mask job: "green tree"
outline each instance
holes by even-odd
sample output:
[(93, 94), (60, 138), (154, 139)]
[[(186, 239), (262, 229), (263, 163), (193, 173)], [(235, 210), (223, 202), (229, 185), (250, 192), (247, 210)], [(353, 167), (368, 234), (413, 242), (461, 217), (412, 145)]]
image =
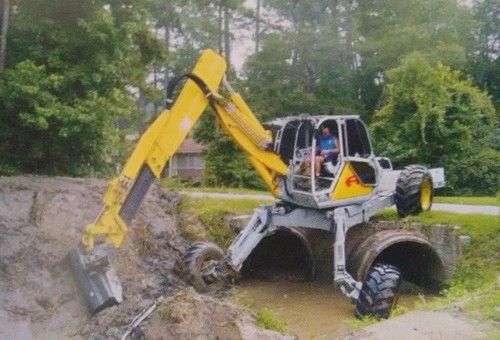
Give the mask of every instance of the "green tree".
[(446, 169), (448, 191), (457, 194), (494, 194), (499, 190), (500, 182), (498, 175), (500, 168), (500, 156), (498, 138), (498, 117), (488, 95), (472, 85), (469, 80), (462, 80), (460, 73), (438, 62), (434, 67), (423, 54), (413, 53), (404, 59), (400, 66), (387, 72), (389, 83), (385, 88), (384, 105), (375, 115), (375, 119), (371, 127), (378, 151), (392, 158), (397, 167), (417, 162), (429, 166), (442, 166)]
[(476, 28), (476, 24), (468, 8), (455, 0), (368, 0), (359, 2), (355, 12), (356, 26), (360, 37), (355, 43), (355, 48), (361, 59), (361, 67), (357, 70), (357, 74), (361, 98), (367, 110), (372, 113), (377, 107), (384, 84), (385, 72), (390, 69), (396, 67), (403, 58), (413, 52), (420, 52), (433, 62), (440, 62), (458, 69), (462, 69), (473, 48), (473, 34)]
[(471, 75), (479, 87), (489, 92), (497, 108), (500, 108), (500, 60), (498, 57), (500, 54), (500, 41), (499, 37), (500, 27), (500, 0), (479, 0), (474, 2), (473, 12), (474, 17), (479, 24), (479, 28), (475, 36), (475, 52), (469, 59), (467, 70)]
[(353, 77), (357, 62), (356, 56), (352, 47), (355, 34), (355, 28), (351, 19), (354, 1), (345, 0), (339, 1), (316, 1), (294, 2), (274, 0), (265, 2), (265, 7), (279, 15), (286, 23), (282, 29), (266, 34), (260, 34), (260, 50), (250, 57), (245, 66), (245, 85), (250, 103), (266, 117), (298, 114), (306, 112), (314, 114), (342, 113), (355, 111), (362, 114)]
[(222, 129), (217, 127), (215, 119), (213, 115), (205, 115), (200, 122), (199, 126), (195, 132), (195, 138), (209, 146), (204, 154), (205, 164), (204, 180), (206, 185), (215, 186), (246, 187), (246, 188), (265, 189), (264, 184), (251, 165), (246, 154), (239, 150), (235, 143)]
[(117, 127), (119, 121), (130, 117), (136, 112), (130, 88), (145, 88), (148, 67), (153, 60), (161, 57), (161, 47), (148, 26), (141, 1), (37, 0), (18, 2), (12, 14), (5, 70), (0, 81), (0, 155), (1, 173), (31, 172), (49, 174), (83, 175), (111, 169), (113, 155), (116, 155)]
[(267, 119), (276, 116), (307, 111), (312, 108), (311, 101), (305, 92), (299, 87), (292, 86), (290, 82), (291, 66), (287, 61), (290, 56), (289, 46), (283, 41), (281, 36), (277, 34), (272, 34), (264, 37), (264, 42), (259, 52), (249, 57), (245, 65), (245, 74), (246, 80), (244, 83), (245, 95), (253, 111), (262, 119)]
[(5, 59), (7, 44), (7, 38), (10, 15), (11, 8), (9, 0), (3, 0), (0, 2), (1, 16), (1, 22), (0, 53), (0, 72), (2, 72), (5, 66)]
[[(246, 23), (245, 15), (247, 15), (242, 6), (243, 0), (222, 0), (217, 2), (197, 1), (186, 3), (179, 2), (177, 8), (180, 13), (179, 17), (180, 29), (176, 31), (178, 44), (172, 48), (169, 54), (169, 67), (172, 74), (182, 74), (189, 70), (199, 55), (200, 49), (209, 48), (216, 50), (224, 56), (228, 64), (227, 74), (231, 80), (235, 78), (235, 73), (231, 66), (232, 44), (235, 38), (233, 34), (234, 29)], [(251, 168), (245, 155), (239, 151), (230, 139), (222, 133), (214, 133), (215, 128), (215, 120), (213, 114), (207, 113), (195, 129), (194, 138), (208, 146), (205, 152), (205, 180), (208, 185), (244, 186), (251, 187), (259, 186), (259, 180)]]

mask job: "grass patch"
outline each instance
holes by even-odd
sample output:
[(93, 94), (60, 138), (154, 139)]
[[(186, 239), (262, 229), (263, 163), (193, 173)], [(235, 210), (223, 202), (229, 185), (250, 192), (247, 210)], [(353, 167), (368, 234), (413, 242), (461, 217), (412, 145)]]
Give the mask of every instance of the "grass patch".
[(287, 326), (285, 321), (281, 320), (273, 310), (269, 308), (265, 307), (258, 310), (253, 303), (253, 299), (249, 296), (245, 294), (235, 294), (235, 291), (233, 289), (233, 294), (234, 300), (237, 304), (256, 316), (256, 322), (257, 326), (263, 328), (277, 331), (281, 333), (285, 333)]
[(394, 317), (405, 314), (411, 310), (411, 308), (400, 304), (398, 304), (391, 310), (390, 317)]
[(181, 224), (185, 236), (193, 240), (210, 240), (225, 248), (230, 244), (235, 235), (231, 229), (227, 226), (227, 220), (229, 216), (239, 214), (249, 214), (258, 206), (271, 203), (271, 201), (266, 201), (250, 199), (226, 199), (222, 200), (214, 198), (194, 198), (183, 196), (181, 203), (178, 208), (183, 220)]
[(185, 187), (182, 191), (204, 192), (226, 193), (243, 194), (253, 194), (266, 195), (270, 195), (269, 191), (265, 191), (243, 188), (239, 188), (217, 187), (210, 187), (202, 186), (200, 187)]
[(171, 319), (173, 312), (173, 307), (165, 302), (162, 302), (159, 307), (158, 306), (157, 312), (159, 316), (162, 321), (168, 321)]
[(266, 201), (251, 199), (238, 199), (222, 200), (215, 198), (186, 198), (182, 200), (198, 210), (200, 215), (205, 221), (210, 222), (214, 215), (215, 211), (231, 213), (251, 213), (256, 208), (261, 205), (273, 203), (270, 201)]
[(472, 205), (481, 205), (500, 206), (500, 196), (495, 197), (483, 196), (473, 196), (469, 197), (461, 196), (437, 196), (433, 199), (435, 203), (463, 204)]
[(482, 290), (467, 302), (465, 306), (465, 309), (472, 312), (477, 312), (487, 318), (493, 320), (500, 321), (500, 290), (497, 284)]
[(165, 188), (176, 191), (182, 191), (205, 192), (225, 193), (246, 194), (261, 194), (268, 195), (270, 192), (263, 190), (259, 190), (244, 188), (220, 187), (215, 187), (205, 186), (184, 181), (178, 178), (169, 178), (162, 180), (162, 184)]
[(350, 321), (349, 323), (352, 329), (354, 330), (358, 330), (368, 326), (376, 323), (380, 321), (373, 317), (369, 316), (364, 316), (363, 318), (359, 319), (355, 318)]
[(172, 177), (174, 178), (165, 178), (161, 180), (161, 183), (164, 188), (175, 191), (180, 190), (186, 187), (192, 186), (194, 185), (177, 177)]
[[(474, 237), (500, 237), (500, 216), (487, 215), (483, 214), (462, 214), (440, 211), (432, 211), (432, 210), (416, 216), (412, 216), (402, 219), (403, 222), (419, 222), (425, 225), (446, 224), (453, 224), (460, 225), (460, 234), (465, 234)], [(385, 209), (375, 216), (376, 219), (395, 220), (399, 218), (395, 209)]]
[(279, 318), (273, 310), (269, 308), (263, 308), (257, 312), (257, 319), (256, 323), (259, 327), (279, 332), (284, 333), (286, 329), (286, 324), (281, 320)]
[[(355, 318), (349, 321), (349, 323), (352, 329), (355, 330), (361, 329), (373, 324), (377, 323), (381, 321), (372, 316), (365, 316), (360, 319), (356, 318)], [(399, 304), (394, 308), (392, 310), (390, 316), (390, 318), (399, 316), (408, 312), (412, 309), (411, 308), (404, 305)]]
[[(443, 296), (434, 300), (429, 306), (436, 308), (442, 308), (458, 301), (464, 301), (464, 309), (469, 312), (477, 314), (485, 318), (500, 321), (500, 281), (500, 216), (494, 216), (479, 214), (460, 214), (438, 211), (429, 211), (416, 216), (411, 216), (403, 219), (403, 223), (419, 222), (425, 225), (446, 224), (455, 224), (460, 225), (459, 234), (471, 235), (472, 241), (464, 250), (462, 258), (459, 262), (455, 275), (451, 278), (443, 292)], [(375, 219), (397, 219), (397, 212), (392, 209), (386, 209), (377, 215)]]

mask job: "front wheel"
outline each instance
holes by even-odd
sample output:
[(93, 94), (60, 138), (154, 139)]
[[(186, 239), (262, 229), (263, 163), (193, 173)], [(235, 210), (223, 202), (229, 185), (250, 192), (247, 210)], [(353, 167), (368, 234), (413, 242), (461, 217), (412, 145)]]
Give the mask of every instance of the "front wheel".
[(379, 319), (388, 318), (393, 307), (396, 305), (398, 293), (401, 281), (401, 274), (396, 266), (384, 264), (376, 264), (371, 267), (366, 279), (362, 286), (362, 288), (356, 304), (356, 317), (361, 318), (367, 316), (371, 316)]
[(215, 270), (218, 263), (223, 260), (224, 254), (220, 247), (210, 242), (195, 242), (188, 250), (184, 258), (184, 265), (188, 280), (191, 284), (198, 292), (203, 293), (213, 292), (221, 289), (224, 285), (224, 280), (217, 276)]

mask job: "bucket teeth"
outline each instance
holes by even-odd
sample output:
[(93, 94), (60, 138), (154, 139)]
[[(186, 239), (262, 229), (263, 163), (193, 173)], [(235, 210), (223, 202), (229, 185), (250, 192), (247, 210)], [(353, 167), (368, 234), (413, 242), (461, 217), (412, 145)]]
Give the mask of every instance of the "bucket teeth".
[(107, 257), (101, 255), (97, 256), (94, 254), (87, 255), (81, 248), (74, 248), (69, 252), (68, 257), (75, 279), (83, 293), (92, 314), (94, 314), (108, 307), (121, 303), (123, 299), (122, 294), (122, 288), (115, 271), (110, 267)]

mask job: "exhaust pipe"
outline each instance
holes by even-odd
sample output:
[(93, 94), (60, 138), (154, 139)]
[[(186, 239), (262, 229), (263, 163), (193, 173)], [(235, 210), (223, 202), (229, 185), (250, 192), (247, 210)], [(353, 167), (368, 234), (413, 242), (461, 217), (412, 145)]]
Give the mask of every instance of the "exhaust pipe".
[(122, 302), (123, 298), (122, 288), (117, 275), (113, 268), (111, 267), (103, 244), (95, 247), (92, 253), (87, 254), (85, 250), (81, 247), (74, 248), (69, 252), (68, 257), (74, 276), (83, 294), (92, 314), (95, 314), (104, 309), (113, 306)]

